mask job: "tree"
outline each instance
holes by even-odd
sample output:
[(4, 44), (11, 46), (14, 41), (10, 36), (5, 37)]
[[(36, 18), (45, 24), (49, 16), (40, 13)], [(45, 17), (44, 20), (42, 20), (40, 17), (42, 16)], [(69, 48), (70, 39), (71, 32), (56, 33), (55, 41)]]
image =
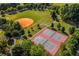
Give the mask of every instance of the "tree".
[(27, 40), (27, 36), (25, 35), (21, 36), (24, 37), (22, 38)]
[(14, 29), (19, 30), (23, 29), (22, 28), (18, 22), (17, 22), (15, 23), (14, 24)]
[(25, 49), (22, 49), (24, 48), (20, 45), (15, 45), (13, 49), (12, 50), (12, 55), (15, 56), (24, 56), (25, 54)]
[(58, 30), (62, 29), (61, 28), (61, 24), (59, 22), (57, 25)]
[(77, 44), (78, 46), (78, 42), (76, 38), (74, 37), (72, 37), (69, 42), (71, 44), (72, 44), (75, 48)]
[(4, 19), (0, 18), (0, 26), (6, 23), (6, 19)]
[(19, 31), (20, 35), (24, 35), (25, 33), (24, 29), (22, 29)]
[(20, 37), (21, 36), (19, 31), (15, 30), (13, 30), (11, 34), (13, 38), (14, 37), (17, 38), (15, 37)]
[(51, 27), (54, 28), (54, 23), (53, 24), (52, 22)]
[(30, 33), (27, 35), (30, 37), (32, 37), (32, 34)]
[(18, 7), (16, 6), (20, 4), (18, 3), (10, 3), (11, 7)]
[(31, 26), (31, 30), (34, 31), (34, 30)]
[(14, 39), (10, 38), (8, 40), (8, 45), (13, 45), (14, 43)]
[(38, 29), (42, 29), (41, 28), (39, 24), (37, 25)]
[(4, 15), (5, 13), (2, 9), (1, 11), (1, 15)]
[(69, 52), (66, 50), (62, 51), (59, 55), (64, 56), (70, 56)]
[(11, 21), (6, 20), (8, 21), (3, 25), (1, 29), (5, 31), (5, 36), (9, 38), (13, 38), (11, 37), (16, 38), (20, 38), (23, 34), (24, 36), (24, 32), (25, 33), (23, 28), (21, 27), (19, 23)]
[(69, 29), (69, 33), (72, 34), (75, 32), (75, 27), (70, 27)]
[(28, 29), (28, 34), (30, 34), (31, 33)]
[(74, 44), (69, 43), (71, 44), (67, 44), (66, 47), (68, 52), (71, 56), (75, 55), (76, 51), (76, 50), (73, 45)]
[(78, 42), (76, 38), (74, 37), (73, 37), (69, 39), (67, 43), (63, 46), (62, 45), (62, 49), (60, 53), (58, 54), (60, 55), (67, 56), (71, 56), (76, 55), (77, 45), (78, 47)]
[(65, 27), (61, 27), (61, 30), (64, 34), (65, 30)]
[(35, 45), (33, 45), (32, 47), (31, 45), (30, 55), (33, 56), (43, 56), (43, 52), (44, 53), (43, 49)]
[(64, 13), (63, 20), (68, 23), (76, 26), (77, 27), (79, 27), (78, 23), (79, 25), (78, 21), (79, 22), (78, 18), (79, 19), (78, 15), (79, 17), (79, 10), (78, 12), (79, 8), (79, 5), (77, 4), (70, 4), (72, 5), (66, 4), (63, 9), (64, 10), (60, 10)]
[(17, 21), (16, 23), (14, 23), (13, 27), (14, 27), (12, 31), (12, 36), (17, 37), (21, 37), (19, 36), (24, 35), (24, 30)]
[(7, 31), (6, 33), (5, 31), (5, 36), (9, 38), (11, 38), (12, 37), (11, 32)]
[(4, 40), (0, 40), (0, 54), (2, 54), (6, 55), (9, 51), (10, 50), (8, 46), (7, 40), (3, 39)]
[(79, 30), (76, 30), (73, 36), (76, 40), (77, 38), (78, 44), (79, 42)]
[(18, 10), (22, 10), (23, 8), (24, 7), (20, 5), (18, 6), (17, 7)]
[(30, 40), (25, 40), (22, 42), (22, 46), (25, 50), (25, 54), (29, 56), (30, 55), (30, 51), (31, 47), (33, 44)]
[(52, 14), (52, 18), (55, 20), (57, 20), (57, 16), (55, 10)]

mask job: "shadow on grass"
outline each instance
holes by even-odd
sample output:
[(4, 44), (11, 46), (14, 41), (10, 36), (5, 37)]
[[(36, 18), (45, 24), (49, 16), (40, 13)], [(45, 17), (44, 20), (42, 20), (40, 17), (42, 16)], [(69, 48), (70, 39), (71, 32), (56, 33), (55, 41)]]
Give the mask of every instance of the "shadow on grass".
[(52, 30), (57, 31), (55, 28), (51, 28)]
[(66, 35), (69, 36), (68, 33), (64, 32), (62, 33)]

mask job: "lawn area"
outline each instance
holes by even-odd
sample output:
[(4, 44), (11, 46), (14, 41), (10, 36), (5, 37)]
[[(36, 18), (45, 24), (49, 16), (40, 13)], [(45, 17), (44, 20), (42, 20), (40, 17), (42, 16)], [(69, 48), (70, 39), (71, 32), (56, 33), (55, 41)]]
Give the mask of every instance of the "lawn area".
[(36, 22), (38, 22), (42, 20), (42, 21), (46, 21), (46, 19), (49, 19), (48, 22), (51, 18), (49, 11), (37, 11), (31, 10), (27, 10), (27, 11), (16, 13), (18, 14), (12, 15), (6, 15), (6, 18), (10, 19), (15, 20), (22, 18), (30, 18), (34, 20)]
[[(22, 18), (28, 18), (33, 19), (34, 23), (30, 26), (25, 29), (25, 35), (28, 36), (28, 29), (30, 31), (32, 35), (33, 35), (39, 31), (40, 29), (37, 28), (37, 24), (38, 24), (42, 27), (41, 28), (48, 26), (50, 26), (53, 21), (51, 17), (50, 12), (48, 10), (44, 11), (40, 11), (32, 10), (28, 10), (23, 12), (18, 12), (17, 14), (13, 15), (6, 15), (6, 18), (10, 20), (16, 20)], [(60, 21), (61, 26), (65, 27), (65, 30), (68, 34), (68, 30), (71, 25), (64, 22), (65, 21)], [(55, 25), (54, 23), (55, 26), (54, 26), (57, 30), (57, 24), (59, 23), (55, 21)], [(31, 31), (31, 29), (32, 28), (36, 31)], [(60, 30), (59, 32), (61, 32)]]
[[(0, 30), (0, 42), (3, 40), (6, 40), (6, 38), (4, 34), (6, 33)], [(0, 43), (0, 44), (1, 44), (2, 43)]]
[(34, 34), (40, 30), (36, 28), (38, 27), (36, 25), (38, 24), (42, 26), (43, 27), (42, 25), (47, 25), (51, 24), (52, 20), (51, 15), (50, 17), (50, 12), (48, 11), (39, 11), (31, 10), (27, 10), (29, 11), (25, 11), (20, 13), (20, 12), (14, 15), (7, 15), (6, 18), (10, 20), (16, 20), (22, 18), (28, 18), (33, 19), (34, 22), (31, 26), (27, 27), (27, 29), (25, 29), (26, 35), (28, 35), (27, 32), (29, 30), (30, 30), (31, 27), (34, 28), (35, 31), (30, 33)]
[(17, 45), (22, 44), (23, 40), (16, 40), (16, 43)]
[[(65, 32), (68, 33), (70, 32), (68, 32), (69, 28), (69, 27), (73, 26), (61, 20), (60, 21), (59, 24), (60, 22), (61, 26), (65, 27)], [(55, 27), (57, 30), (57, 26), (58, 22), (55, 22)]]

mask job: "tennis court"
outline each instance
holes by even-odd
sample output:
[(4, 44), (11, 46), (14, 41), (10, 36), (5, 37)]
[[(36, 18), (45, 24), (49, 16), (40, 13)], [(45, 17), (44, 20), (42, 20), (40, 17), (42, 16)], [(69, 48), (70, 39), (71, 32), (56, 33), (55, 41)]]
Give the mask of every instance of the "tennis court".
[(32, 42), (35, 42), (33, 43), (37, 45), (41, 44), (47, 52), (48, 52), (52, 55), (55, 55), (59, 49), (62, 42), (63, 44), (67, 39), (68, 37), (65, 35), (60, 33), (53, 30), (47, 29), (49, 28), (45, 28), (43, 29), (37, 33), (31, 38)]

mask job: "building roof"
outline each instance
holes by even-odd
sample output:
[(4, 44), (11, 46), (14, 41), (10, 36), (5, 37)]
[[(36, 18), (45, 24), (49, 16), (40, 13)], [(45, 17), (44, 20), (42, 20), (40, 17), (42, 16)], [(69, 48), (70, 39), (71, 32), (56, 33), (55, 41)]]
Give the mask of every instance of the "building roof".
[(53, 30), (47, 29), (49, 28), (45, 28), (43, 29), (37, 33), (31, 38), (33, 40), (31, 41), (35, 43), (34, 44), (38, 45), (41, 44), (44, 48), (47, 52), (48, 51), (51, 55), (55, 55), (59, 49), (62, 42), (63, 43), (64, 43), (68, 37), (65, 35), (60, 33)]

